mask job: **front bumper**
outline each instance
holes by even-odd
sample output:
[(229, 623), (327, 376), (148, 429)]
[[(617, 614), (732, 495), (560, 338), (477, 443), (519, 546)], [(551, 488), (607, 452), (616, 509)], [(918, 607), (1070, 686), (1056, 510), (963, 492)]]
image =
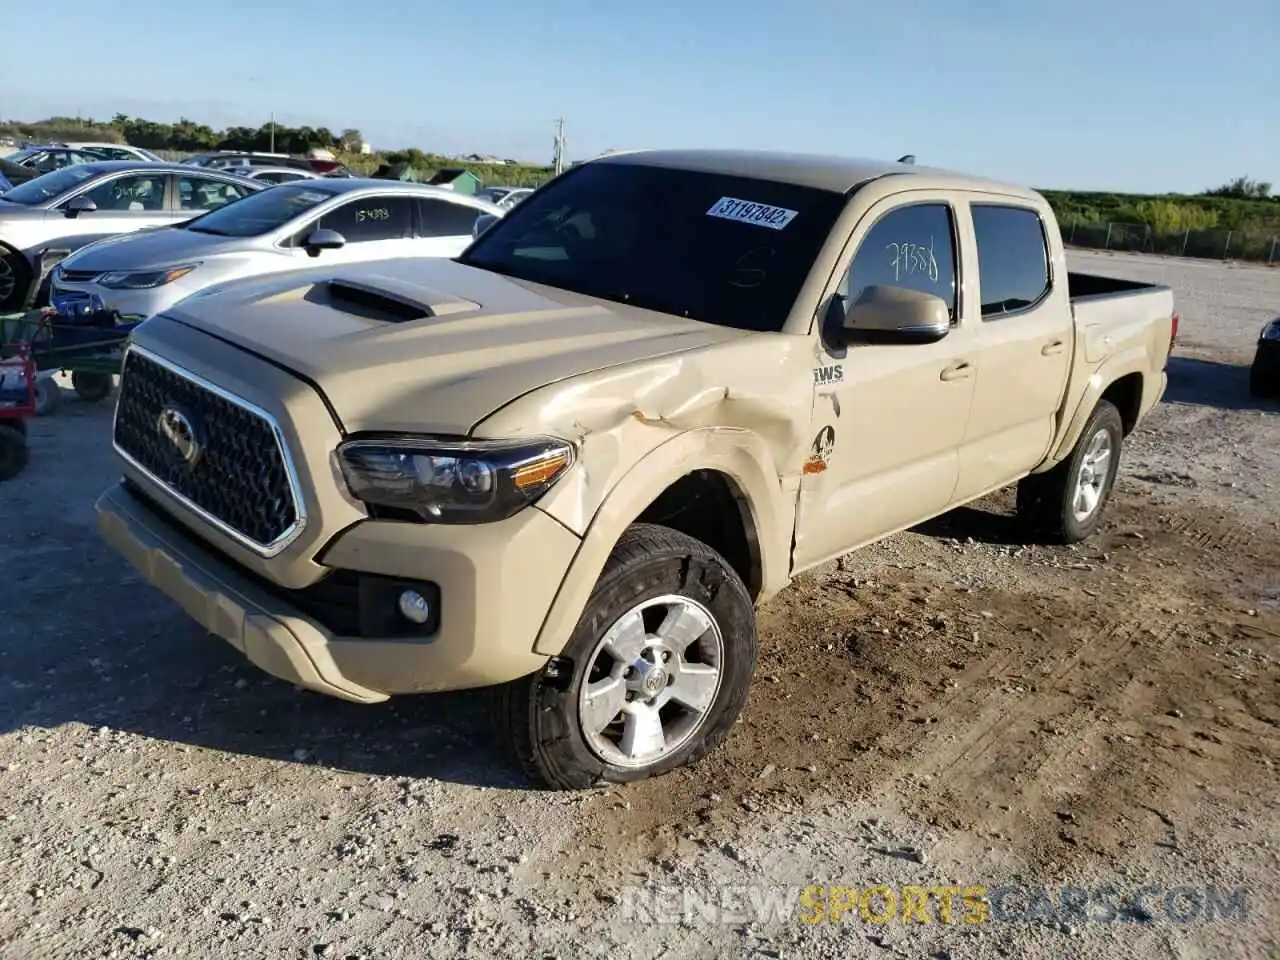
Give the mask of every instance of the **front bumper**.
[(533, 652), (537, 635), (579, 543), (578, 537), (533, 506), (499, 524), (451, 526), (365, 521), (345, 530), (326, 545), (319, 562), (334, 570), (432, 581), (440, 588), (441, 618), (438, 630), (428, 637), (342, 637), (290, 600), (289, 592), (231, 563), (121, 483), (109, 488), (96, 503), (101, 536), (152, 584), (180, 605), (202, 627), (226, 640), (262, 670), (311, 690), (356, 702), (377, 702), (395, 694), (453, 690), (500, 684), (537, 671), (549, 658)]
[(56, 304), (59, 299), (72, 302), (88, 300), (91, 295), (97, 296), (106, 308), (119, 312), (122, 316), (149, 318), (161, 312), (188, 295), (191, 291), (177, 283), (154, 288), (135, 290), (123, 290), (109, 289), (94, 283), (83, 283), (71, 284), (54, 281), (50, 284), (49, 299), (51, 304)]

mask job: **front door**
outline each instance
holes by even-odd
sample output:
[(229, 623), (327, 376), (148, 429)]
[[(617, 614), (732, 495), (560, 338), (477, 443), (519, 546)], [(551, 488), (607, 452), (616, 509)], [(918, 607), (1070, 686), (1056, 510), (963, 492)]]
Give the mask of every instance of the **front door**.
[[(967, 316), (959, 284), (962, 274), (955, 210), (945, 195), (922, 191), (905, 204), (901, 195), (872, 208), (854, 231), (841, 280), (825, 316), (826, 333), (816, 341), (814, 443), (802, 477), (798, 509), (794, 563), (797, 569), (808, 567), (942, 511), (951, 503), (958, 474), (959, 448), (965, 433), (974, 386), (975, 317)], [(918, 344), (855, 344), (841, 348), (830, 332), (840, 323), (846, 306), (871, 284), (907, 287), (941, 297), (951, 309), (952, 331), (938, 342)]]
[(1029, 471), (1043, 459), (1056, 432), (1056, 419), (1066, 386), (1072, 354), (1073, 326), (1064, 264), (1051, 264), (1046, 229), (1036, 209), (1013, 200), (974, 198), (968, 204), (978, 265), (975, 285), (981, 304), (977, 382), (961, 456), (957, 500), (967, 500), (1007, 484)]
[(413, 197), (405, 194), (389, 194), (352, 200), (330, 210), (295, 234), (295, 246), (300, 244), (313, 230), (320, 229), (332, 230), (342, 235), (346, 242), (342, 248), (323, 251), (313, 262), (300, 248), (296, 254), (308, 264), (322, 265), (361, 262), (410, 256), (415, 253)]

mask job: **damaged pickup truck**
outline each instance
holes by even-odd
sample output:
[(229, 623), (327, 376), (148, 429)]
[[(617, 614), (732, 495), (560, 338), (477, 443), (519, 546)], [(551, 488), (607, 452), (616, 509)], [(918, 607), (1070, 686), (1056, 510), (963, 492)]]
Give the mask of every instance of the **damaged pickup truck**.
[(184, 300), (137, 328), (125, 359), (113, 431), (123, 476), (97, 503), (101, 535), (152, 583), (263, 670), (315, 691), (369, 704), (402, 694), (494, 686), (500, 730), (529, 775), (559, 789), (634, 780), (698, 759), (725, 738), (745, 704), (758, 652), (754, 607), (801, 571), (1016, 482), (1018, 511), (1033, 536), (1078, 542), (1099, 527), (1125, 439), (1162, 396), (1177, 322), (1169, 289), (1069, 273), (1054, 213), (1037, 192), (917, 166), (769, 153), (649, 151), (613, 154), (571, 169), (534, 193), (452, 260), (407, 260), (315, 269), (234, 283)]

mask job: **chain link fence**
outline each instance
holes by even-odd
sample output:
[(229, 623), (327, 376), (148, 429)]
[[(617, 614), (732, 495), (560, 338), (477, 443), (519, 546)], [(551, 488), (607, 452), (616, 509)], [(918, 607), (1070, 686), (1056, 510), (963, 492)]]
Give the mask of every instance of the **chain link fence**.
[(1280, 236), (1262, 231), (1209, 229), (1168, 232), (1157, 231), (1149, 224), (1133, 223), (1085, 221), (1067, 221), (1060, 225), (1064, 242), (1068, 245), (1084, 248), (1227, 260), (1242, 260), (1274, 264), (1280, 263)]

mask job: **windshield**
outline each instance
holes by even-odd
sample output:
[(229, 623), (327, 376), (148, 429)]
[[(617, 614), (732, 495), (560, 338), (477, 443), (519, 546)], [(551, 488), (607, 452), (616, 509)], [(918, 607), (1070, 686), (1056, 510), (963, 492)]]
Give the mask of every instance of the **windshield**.
[(95, 171), (84, 165), (73, 165), (38, 176), (4, 193), (5, 201), (27, 205), (38, 205), (58, 197), (95, 176)]
[(774, 181), (605, 161), (572, 170), (524, 200), (473, 242), (458, 261), (513, 277), (724, 326), (757, 331), (780, 331), (815, 258), (845, 202), (844, 194)]
[(231, 202), (182, 225), (184, 229), (221, 236), (238, 237), (251, 237), (269, 233), (283, 226), (301, 214), (335, 196), (333, 191), (311, 186), (295, 186), (286, 184), (250, 194), (242, 199)]

